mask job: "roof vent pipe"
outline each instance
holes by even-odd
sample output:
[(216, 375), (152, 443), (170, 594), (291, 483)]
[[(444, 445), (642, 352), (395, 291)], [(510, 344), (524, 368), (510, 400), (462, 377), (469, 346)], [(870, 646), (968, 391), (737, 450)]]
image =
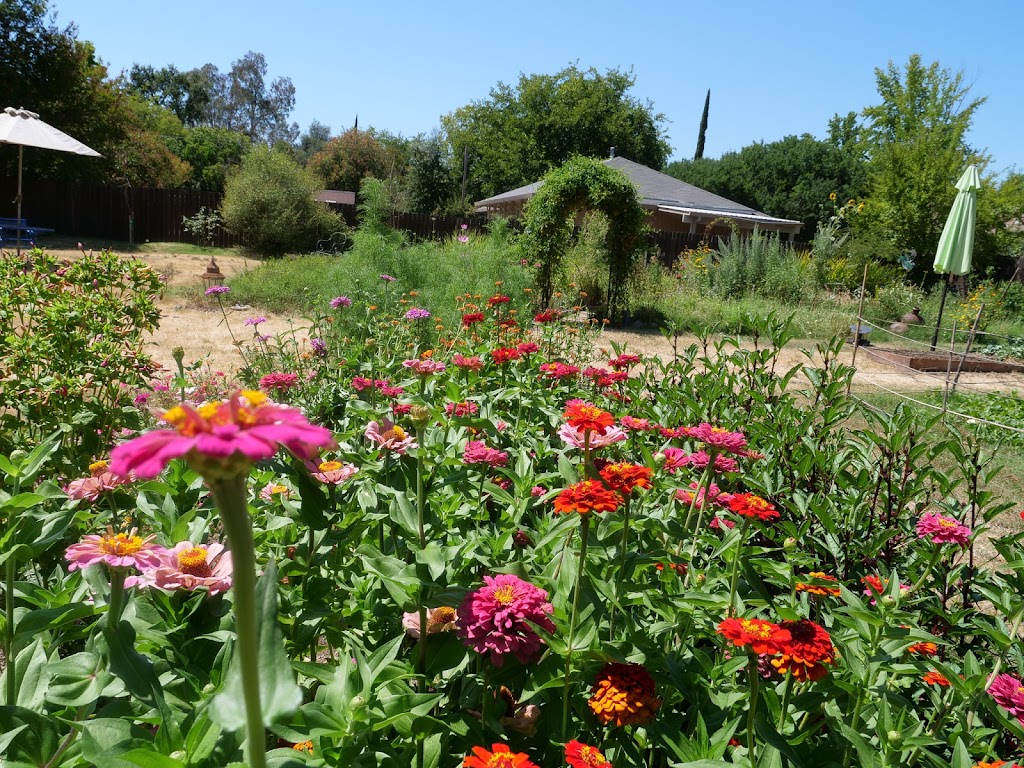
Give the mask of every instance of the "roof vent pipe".
[(610, 149), (610, 158), (615, 158), (615, 146), (611, 146)]

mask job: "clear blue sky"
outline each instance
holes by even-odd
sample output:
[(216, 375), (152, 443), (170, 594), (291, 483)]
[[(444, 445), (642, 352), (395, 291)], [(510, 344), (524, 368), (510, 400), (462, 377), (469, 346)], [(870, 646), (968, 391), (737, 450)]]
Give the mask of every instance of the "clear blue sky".
[(665, 115), (673, 159), (692, 157), (706, 89), (713, 90), (705, 156), (716, 157), (754, 142), (807, 132), (823, 138), (830, 117), (878, 102), (873, 70), (892, 60), (902, 66), (913, 52), (954, 71), (962, 70), (975, 95), (989, 98), (977, 113), (969, 141), (992, 156), (991, 172), (1024, 171), (1024, 81), (1021, 77), (1021, 32), (1024, 27), (1024, 3), (1019, 0), (932, 1), (764, 2), (663, 0), (466, 2), (295, 0), (289, 3), (260, 0), (176, 0), (170, 3), (121, 0), (50, 0), (61, 25), (76, 22), (80, 39), (92, 41), (113, 76), (135, 63), (191, 69), (211, 62), (224, 72), (250, 49), (265, 54), (270, 77), (289, 76), (296, 89), (295, 119), (303, 130), (315, 119), (330, 126), (334, 135), (350, 127), (358, 112), (360, 128), (372, 126), (410, 137), (440, 125), (440, 116), (474, 100), (484, 99), (497, 82), (516, 83), (520, 74), (553, 74), (571, 62), (583, 67), (633, 69), (637, 81), (631, 93)]

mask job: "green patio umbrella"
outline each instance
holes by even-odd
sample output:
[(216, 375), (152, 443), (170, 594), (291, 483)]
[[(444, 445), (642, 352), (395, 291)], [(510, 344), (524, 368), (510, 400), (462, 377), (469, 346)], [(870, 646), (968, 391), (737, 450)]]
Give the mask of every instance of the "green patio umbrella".
[(964, 275), (970, 271), (974, 244), (977, 202), (977, 192), (981, 184), (976, 166), (970, 164), (956, 184), (957, 194), (940, 237), (933, 266), (935, 273), (949, 275), (948, 279), (944, 282), (936, 326), (931, 345), (933, 352), (936, 347), (941, 320), (949, 284), (954, 275)]

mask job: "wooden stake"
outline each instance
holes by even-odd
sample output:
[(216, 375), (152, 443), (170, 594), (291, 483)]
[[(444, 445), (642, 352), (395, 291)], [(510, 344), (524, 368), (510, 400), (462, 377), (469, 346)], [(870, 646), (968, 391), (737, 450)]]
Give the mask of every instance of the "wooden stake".
[(951, 333), (950, 349), (948, 355), (946, 377), (944, 391), (942, 411), (946, 412), (950, 387), (950, 376), (952, 364), (952, 360), (955, 350), (955, 336), (957, 329), (957, 321), (954, 317)]
[[(855, 368), (857, 354), (860, 343), (860, 333), (863, 309), (866, 291), (866, 285), (868, 274), (868, 264), (865, 263), (856, 321), (856, 325), (854, 335), (854, 345), (851, 363), (851, 367)], [(847, 385), (847, 395), (849, 395), (852, 384), (852, 375)]]
[(968, 337), (964, 353), (960, 358), (956, 373), (951, 390), (954, 394), (956, 389), (964, 361), (966, 357), (970, 352), (975, 338), (982, 313), (984, 309), (985, 305), (981, 304)]

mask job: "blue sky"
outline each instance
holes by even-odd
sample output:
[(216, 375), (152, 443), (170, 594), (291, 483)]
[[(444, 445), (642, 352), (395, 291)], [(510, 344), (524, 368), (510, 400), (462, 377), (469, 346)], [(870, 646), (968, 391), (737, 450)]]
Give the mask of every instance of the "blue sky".
[(172, 3), (119, 0), (50, 0), (60, 24), (77, 23), (80, 39), (92, 41), (113, 75), (137, 63), (190, 69), (211, 62), (224, 72), (250, 49), (265, 54), (271, 77), (290, 76), (297, 91), (293, 118), (304, 130), (314, 118), (330, 126), (334, 135), (350, 127), (358, 112), (360, 128), (371, 126), (410, 136), (439, 127), (440, 116), (474, 100), (484, 99), (497, 82), (516, 83), (520, 73), (552, 74), (567, 66), (633, 69), (636, 81), (632, 94), (665, 115), (673, 159), (692, 157), (706, 89), (713, 90), (705, 156), (716, 157), (754, 142), (807, 132), (823, 138), (830, 116), (878, 103), (874, 70), (892, 60), (902, 67), (912, 53), (964, 74), (973, 95), (989, 99), (977, 112), (969, 142), (992, 155), (991, 172), (1024, 171), (1024, 83), (1019, 75), (1024, 6), (1019, 0), (844, 2), (701, 2), (650, 0), (646, 2), (573, 2), (521, 0), (504, 3), (294, 0), (290, 3), (257, 0), (176, 0)]

